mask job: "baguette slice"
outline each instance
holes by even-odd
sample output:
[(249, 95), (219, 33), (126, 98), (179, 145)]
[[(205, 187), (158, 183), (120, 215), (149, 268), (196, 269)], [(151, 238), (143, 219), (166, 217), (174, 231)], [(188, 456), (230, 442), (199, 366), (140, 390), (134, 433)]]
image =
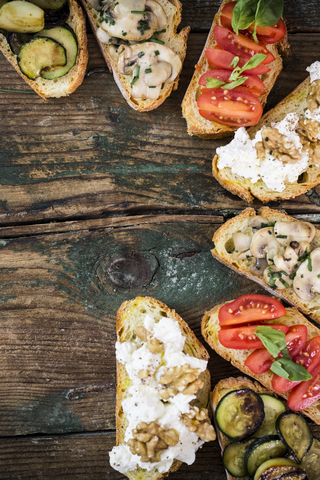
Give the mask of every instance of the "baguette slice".
[(85, 73), (88, 60), (87, 42), (85, 18), (82, 10), (75, 0), (68, 0), (70, 11), (69, 17), (66, 23), (72, 28), (76, 36), (78, 44), (78, 52), (76, 62), (66, 75), (57, 79), (50, 80), (39, 77), (34, 80), (32, 80), (22, 73), (17, 62), (17, 57), (12, 51), (4, 35), (0, 34), (0, 49), (3, 54), (12, 65), (18, 73), (35, 92), (45, 99), (51, 97), (57, 98), (68, 95), (76, 90), (78, 86), (82, 83)]
[[(257, 375), (252, 372), (244, 363), (248, 355), (254, 350), (245, 350), (227, 349), (218, 341), (218, 332), (220, 329), (218, 313), (223, 304), (215, 306), (211, 311), (205, 313), (202, 322), (202, 335), (210, 346), (224, 359), (230, 361), (232, 365), (239, 369), (243, 373), (252, 377), (257, 380), (265, 387), (269, 390), (275, 393), (271, 384), (273, 373), (269, 371), (263, 374)], [(319, 335), (320, 335), (320, 329), (311, 324), (296, 308), (286, 308), (287, 314), (279, 319), (272, 321), (272, 323), (280, 323), (289, 326), (298, 325), (302, 324), (307, 326), (308, 330), (308, 340)], [(304, 410), (303, 413), (313, 420), (315, 423), (320, 424), (320, 399), (312, 405)], [(289, 397), (289, 392), (276, 394), (286, 399)]]
[[(240, 197), (247, 202), (252, 203), (255, 197), (265, 203), (272, 201), (286, 200), (297, 196), (303, 194), (320, 183), (320, 166), (315, 164), (311, 159), (307, 171), (303, 172), (295, 182), (291, 183), (287, 183), (285, 189), (281, 192), (274, 191), (267, 187), (265, 183), (260, 179), (254, 184), (248, 179), (234, 175), (229, 167), (218, 170), (218, 164), (219, 156), (215, 155), (212, 166), (213, 170), (213, 175), (225, 189)], [(301, 83), (296, 89), (281, 101), (278, 105), (262, 116), (258, 124), (248, 130), (250, 138), (253, 139), (258, 131), (264, 126), (269, 127), (273, 123), (280, 122), (289, 113), (296, 112), (300, 117), (307, 108), (307, 99), (310, 82), (310, 75), (306, 80)]]
[[(211, 395), (211, 403), (213, 414), (219, 402), (228, 392), (233, 391), (239, 389), (244, 389), (249, 388), (259, 394), (266, 394), (273, 395), (274, 393), (264, 388), (257, 382), (253, 382), (245, 377), (229, 377), (228, 379), (224, 379), (219, 381), (216, 385)], [(222, 451), (222, 453), (230, 441), (216, 426), (217, 437)], [(228, 480), (235, 480), (238, 478), (231, 475), (226, 469), (226, 476)], [(249, 480), (248, 476), (242, 478), (242, 480)]]
[[(137, 297), (134, 299), (123, 303), (118, 311), (116, 327), (117, 331), (117, 337), (119, 342), (128, 342), (135, 338), (135, 329), (139, 326), (143, 326), (145, 315), (149, 314), (154, 317), (156, 322), (162, 318), (167, 316), (177, 321), (186, 340), (183, 352), (184, 353), (206, 361), (209, 359), (209, 354), (189, 327), (178, 314), (163, 303), (151, 297)], [(128, 423), (126, 416), (122, 410), (121, 405), (126, 396), (126, 392), (131, 382), (124, 365), (117, 361), (117, 388), (116, 411), (116, 445), (124, 443), (125, 431), (127, 427)], [(176, 471), (181, 465), (180, 461), (174, 460), (169, 472), (162, 474), (155, 467), (149, 472), (138, 467), (135, 471), (132, 471), (125, 474), (130, 480), (160, 480), (166, 476), (171, 472)], [(210, 372), (207, 370), (200, 374), (205, 386), (197, 392), (197, 399), (194, 404), (200, 408), (206, 408), (209, 402), (210, 384)]]
[[(259, 214), (272, 222), (279, 220), (291, 222), (298, 220), (282, 211), (273, 210), (268, 207), (263, 207), (256, 213), (253, 208), (247, 208), (239, 215), (229, 220), (214, 233), (213, 240), (215, 244), (215, 248), (211, 250), (212, 254), (217, 260), (226, 265), (238, 273), (258, 283), (269, 292), (282, 298), (290, 304), (296, 307), (319, 323), (320, 321), (320, 294), (316, 293), (314, 299), (310, 301), (304, 301), (296, 295), (292, 287), (288, 288), (274, 290), (260, 277), (253, 274), (248, 270), (252, 260), (246, 259), (236, 259), (229, 253), (228, 248), (232, 239), (232, 233), (237, 232), (244, 232), (248, 229), (250, 220)], [(311, 249), (320, 247), (320, 231), (316, 229), (315, 239), (311, 242)]]
[[(212, 121), (207, 120), (200, 115), (197, 105), (197, 98), (200, 91), (199, 80), (202, 75), (210, 69), (205, 53), (205, 48), (213, 48), (216, 43), (214, 37), (214, 27), (220, 24), (220, 18), (221, 12), (225, 4), (231, 0), (223, 0), (218, 12), (215, 16), (205, 45), (186, 93), (182, 103), (182, 109), (183, 115), (187, 122), (189, 135), (195, 135), (204, 139), (215, 139), (230, 136), (238, 128), (218, 124)], [(261, 77), (266, 87), (264, 95), (260, 99), (263, 107), (266, 103), (267, 98), (276, 80), (282, 69), (282, 61), (280, 53), (288, 52), (289, 48), (286, 35), (283, 40), (277, 44), (267, 46), (268, 50), (274, 55), (275, 59), (269, 66), (271, 71)]]
[[(114, 52), (114, 47), (101, 42), (96, 34), (99, 27), (98, 19), (100, 15), (98, 11), (93, 8), (87, 0), (80, 0), (87, 13), (92, 29), (108, 67), (113, 76), (115, 81), (128, 104), (135, 110), (142, 112), (150, 111), (160, 106), (171, 93), (172, 91), (177, 89), (181, 70), (173, 82), (166, 82), (165, 86), (161, 91), (159, 98), (157, 100), (147, 99), (135, 99), (131, 97), (132, 88), (130, 84), (131, 80), (130, 76), (120, 73), (118, 69), (118, 54)], [(168, 26), (165, 33), (161, 34), (161, 40), (165, 42), (165, 46), (169, 47), (181, 58), (182, 65), (186, 54), (187, 44), (187, 38), (191, 27), (185, 27), (177, 34), (177, 28), (181, 21), (181, 14), (182, 6), (179, 0), (157, 0), (166, 14), (168, 21)]]

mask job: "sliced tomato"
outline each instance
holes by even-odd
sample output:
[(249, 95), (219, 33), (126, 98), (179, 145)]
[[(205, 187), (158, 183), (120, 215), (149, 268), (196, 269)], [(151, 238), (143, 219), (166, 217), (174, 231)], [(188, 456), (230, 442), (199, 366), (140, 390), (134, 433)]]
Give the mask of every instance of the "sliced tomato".
[(253, 56), (259, 53), (265, 54), (266, 56), (265, 60), (261, 63), (268, 64), (275, 60), (275, 58), (269, 51), (264, 44), (255, 42), (251, 39), (239, 33), (238, 35), (231, 31), (226, 28), (217, 25), (214, 29), (214, 37), (217, 44), (225, 50), (228, 51), (237, 56), (240, 56), (248, 60)]
[(300, 384), (293, 388), (289, 395), (288, 400), (288, 407), (293, 410), (298, 411), (303, 410), (311, 405), (320, 398), (320, 368), (317, 368), (313, 374), (312, 379), (300, 383)]
[[(240, 327), (223, 329), (219, 330), (218, 334), (218, 338), (220, 342), (224, 347), (229, 348), (242, 350), (247, 349), (258, 349), (264, 347), (260, 339), (254, 333), (258, 325), (249, 325)], [(276, 330), (282, 331), (286, 334), (288, 331), (289, 327), (285, 325), (279, 324), (271, 324), (270, 327)]]
[[(311, 374), (319, 367), (320, 363), (320, 336), (318, 336), (313, 338), (306, 343), (305, 347), (300, 350), (298, 354), (294, 356), (294, 361), (304, 366), (308, 371)], [(293, 382), (289, 380), (283, 378), (275, 374), (272, 379), (272, 386), (275, 391), (280, 392), (286, 392), (290, 390), (301, 382)]]
[(220, 124), (239, 127), (255, 125), (261, 117), (263, 109), (259, 100), (252, 94), (235, 89), (230, 90), (216, 89), (206, 89), (198, 98), (197, 103), (200, 115), (209, 120), (214, 121)]
[[(259, 41), (265, 44), (271, 44), (279, 42), (285, 35), (286, 31), (286, 26), (281, 18), (276, 25), (268, 27), (257, 26), (257, 36)], [(237, 2), (228, 2), (222, 10), (222, 14), (220, 18), (221, 25), (227, 28), (232, 29), (232, 22), (233, 10)], [(252, 32), (254, 31), (255, 21), (247, 29), (247, 31)]]
[[(265, 86), (258, 76), (254, 75), (248, 75), (246, 80), (241, 86), (237, 87), (238, 90), (246, 92), (246, 91), (252, 94), (257, 97), (261, 96), (265, 90)], [(206, 87), (207, 83), (206, 78), (215, 78), (226, 83), (230, 83), (230, 79), (231, 71), (229, 70), (220, 70), (211, 70), (201, 76), (199, 80), (199, 84)]]
[(235, 300), (222, 306), (219, 311), (219, 323), (221, 326), (234, 325), (238, 325), (240, 324), (275, 319), (286, 315), (286, 309), (280, 302), (273, 298), (265, 295), (253, 294), (250, 294), (241, 296)]
[[(307, 341), (307, 337), (308, 333), (306, 325), (295, 325), (290, 327), (287, 334), (285, 338), (288, 350), (290, 355), (292, 359), (303, 349)], [(274, 359), (265, 347), (254, 351), (246, 358), (245, 364), (253, 373), (257, 374), (261, 374), (267, 372), (271, 367)]]
[[(230, 66), (232, 62), (235, 57), (235, 55), (229, 52), (225, 51), (219, 47), (215, 46), (214, 48), (207, 48), (205, 51), (206, 56), (210, 66), (210, 68), (217, 67), (228, 70), (233, 70), (235, 67)], [(261, 64), (254, 68), (244, 71), (243, 74), (260, 75), (267, 74), (270, 70), (270, 68), (263, 64)], [(238, 65), (241, 69), (248, 60), (239, 56), (239, 60)]]

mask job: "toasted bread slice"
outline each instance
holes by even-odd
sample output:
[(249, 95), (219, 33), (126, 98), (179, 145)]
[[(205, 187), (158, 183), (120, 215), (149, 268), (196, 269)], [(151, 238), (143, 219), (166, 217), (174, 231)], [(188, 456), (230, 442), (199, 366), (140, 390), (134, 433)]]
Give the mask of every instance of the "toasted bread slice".
[[(209, 358), (209, 354), (196, 337), (190, 328), (176, 312), (168, 307), (163, 303), (150, 297), (139, 297), (123, 303), (120, 308), (117, 315), (117, 335), (119, 343), (133, 341), (136, 337), (135, 332), (136, 328), (144, 325), (144, 319), (147, 313), (154, 318), (156, 323), (163, 317), (168, 317), (178, 322), (182, 333), (186, 338), (183, 353), (193, 357), (207, 361)], [(127, 394), (131, 381), (124, 365), (117, 361), (117, 389), (116, 412), (116, 426), (117, 432), (116, 445), (124, 444), (125, 433), (128, 423), (126, 416), (122, 409), (121, 405)], [(170, 472), (176, 471), (181, 465), (180, 461), (174, 460), (169, 472), (164, 474), (154, 468), (149, 472), (138, 467), (133, 471), (124, 474), (132, 480), (159, 480), (165, 477)], [(199, 375), (204, 383), (203, 387), (197, 392), (197, 399), (191, 403), (201, 408), (206, 408), (209, 402), (210, 384), (210, 375), (207, 369)]]
[[(218, 12), (215, 16), (205, 45), (182, 103), (182, 109), (183, 115), (187, 122), (189, 135), (195, 135), (204, 139), (214, 139), (226, 137), (232, 135), (236, 128), (215, 123), (204, 118), (200, 115), (197, 105), (197, 101), (200, 91), (199, 81), (200, 77), (210, 69), (205, 53), (205, 49), (214, 47), (216, 43), (214, 37), (214, 29), (216, 25), (220, 25), (220, 18), (221, 12), (225, 4), (232, 0), (223, 0)], [(289, 47), (287, 41), (287, 36), (282, 41), (277, 44), (267, 46), (268, 50), (274, 55), (275, 59), (269, 66), (271, 71), (261, 77), (266, 87), (264, 95), (259, 98), (264, 107), (268, 96), (276, 80), (282, 69), (282, 61), (280, 53), (288, 51)]]
[[(122, 74), (118, 68), (118, 60), (119, 56), (114, 46), (101, 42), (97, 33), (99, 28), (99, 12), (92, 7), (88, 0), (81, 0), (86, 11), (93, 31), (95, 35), (102, 53), (108, 66), (109, 70), (113, 73), (114, 79), (126, 101), (132, 108), (140, 112), (145, 112), (150, 111), (160, 106), (173, 90), (177, 89), (182, 66), (178, 75), (172, 82), (166, 81), (164, 86), (161, 90), (158, 100), (148, 99), (140, 99), (132, 97), (131, 76)], [(166, 31), (161, 34), (161, 40), (180, 57), (182, 64), (186, 55), (187, 43), (187, 38), (191, 27), (185, 27), (177, 34), (177, 28), (181, 21), (181, 14), (182, 6), (179, 0), (157, 0), (157, 2), (163, 9), (168, 19)], [(155, 43), (155, 51), (158, 44)]]
[[(211, 406), (214, 413), (219, 402), (228, 392), (240, 389), (245, 389), (249, 388), (259, 394), (266, 394), (273, 395), (273, 392), (264, 388), (257, 382), (253, 382), (249, 379), (245, 377), (229, 377), (229, 378), (221, 380), (216, 384), (212, 393), (211, 394)], [(217, 437), (223, 454), (224, 449), (231, 441), (216, 427)], [(231, 475), (226, 469), (226, 476), (228, 480), (235, 480), (238, 478)], [(244, 480), (249, 480), (249, 476), (241, 478)]]
[[(286, 183), (284, 191), (278, 192), (271, 189), (260, 179), (254, 184), (248, 179), (233, 174), (230, 168), (218, 169), (219, 156), (215, 155), (212, 166), (213, 170), (213, 176), (218, 180), (221, 185), (232, 193), (240, 197), (247, 202), (252, 203), (255, 197), (265, 203), (272, 201), (286, 200), (297, 196), (303, 194), (320, 183), (320, 166), (315, 164), (313, 160), (311, 159), (307, 170), (301, 174), (297, 180), (292, 183)], [(269, 127), (273, 123), (281, 122), (288, 113), (294, 112), (300, 117), (307, 108), (307, 99), (310, 82), (310, 76), (304, 81), (298, 87), (276, 106), (264, 115), (262, 117), (257, 125), (248, 130), (250, 138), (253, 139), (258, 131), (264, 126)]]
[[(274, 392), (271, 383), (273, 375), (271, 371), (259, 375), (253, 374), (249, 368), (245, 366), (245, 361), (248, 356), (253, 350), (245, 350), (227, 349), (218, 341), (218, 332), (220, 329), (218, 313), (223, 304), (215, 306), (211, 311), (205, 313), (202, 322), (202, 334), (207, 342), (221, 357), (230, 362), (243, 373), (252, 377), (257, 380), (269, 390)], [(311, 324), (296, 308), (286, 308), (287, 314), (279, 319), (273, 321), (273, 323), (280, 323), (288, 326), (299, 325), (306, 325), (308, 329), (308, 340), (319, 335), (320, 335), (320, 329)], [(312, 405), (304, 410), (303, 413), (312, 419), (315, 423), (320, 424), (320, 399)], [(289, 392), (279, 394), (287, 400)]]
[(78, 86), (82, 83), (86, 70), (88, 59), (87, 42), (85, 18), (82, 10), (75, 0), (68, 0), (70, 11), (68, 19), (66, 23), (72, 28), (76, 36), (78, 44), (78, 51), (75, 65), (62, 77), (52, 80), (45, 79), (41, 77), (32, 80), (22, 73), (17, 62), (17, 57), (12, 51), (4, 35), (0, 34), (0, 50), (22, 78), (31, 86), (32, 89), (44, 99), (52, 97), (58, 98), (64, 96), (66, 96), (75, 91)]
[[(291, 222), (298, 220), (282, 211), (274, 210), (267, 207), (263, 207), (256, 213), (253, 208), (247, 208), (239, 215), (229, 220), (216, 231), (213, 237), (215, 247), (211, 252), (214, 257), (238, 273), (245, 276), (259, 284), (273, 295), (276, 295), (282, 298), (290, 304), (301, 310), (304, 314), (308, 315), (316, 321), (320, 323), (320, 312), (319, 308), (320, 302), (320, 294), (316, 293), (314, 299), (309, 301), (305, 301), (298, 297), (292, 287), (274, 290), (264, 281), (263, 277), (259, 277), (248, 271), (251, 264), (251, 259), (234, 259), (230, 251), (230, 242), (232, 242), (232, 234), (236, 232), (246, 232), (250, 228), (249, 223), (256, 215), (260, 215), (267, 219), (270, 223), (278, 220)], [(316, 233), (311, 245), (311, 250), (320, 247), (320, 231), (316, 228)]]

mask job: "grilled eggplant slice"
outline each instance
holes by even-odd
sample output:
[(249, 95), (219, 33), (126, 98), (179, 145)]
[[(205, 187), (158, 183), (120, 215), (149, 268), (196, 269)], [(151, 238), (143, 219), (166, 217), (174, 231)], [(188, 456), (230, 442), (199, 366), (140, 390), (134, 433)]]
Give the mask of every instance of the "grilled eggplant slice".
[(8, 32), (7, 36), (7, 40), (13, 53), (17, 56), (21, 48), (24, 44), (29, 42), (32, 38), (32, 34)]
[(57, 10), (45, 10), (44, 16), (45, 20), (45, 28), (48, 29), (55, 28), (64, 25), (68, 18), (69, 17), (70, 11), (68, 3), (66, 2), (64, 6), (61, 9)]

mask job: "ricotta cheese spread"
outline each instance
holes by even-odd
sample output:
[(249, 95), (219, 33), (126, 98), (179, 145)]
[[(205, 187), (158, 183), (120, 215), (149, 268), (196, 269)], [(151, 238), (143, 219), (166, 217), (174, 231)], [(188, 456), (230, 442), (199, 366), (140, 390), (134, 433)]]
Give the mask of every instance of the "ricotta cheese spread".
[[(217, 155), (219, 156), (217, 166), (219, 170), (226, 168), (230, 168), (232, 173), (236, 176), (250, 180), (254, 184), (260, 180), (264, 182), (267, 187), (276, 192), (281, 192), (285, 189), (286, 185), (297, 181), (299, 175), (305, 171), (308, 167), (310, 160), (309, 156), (307, 152), (302, 152), (302, 146), (299, 135), (296, 132), (299, 116), (295, 113), (290, 113), (280, 122), (271, 124), (272, 127), (277, 129), (281, 134), (286, 136), (295, 146), (301, 155), (300, 159), (293, 163), (285, 163), (266, 152), (265, 158), (258, 158), (255, 145), (262, 140), (261, 133), (264, 127), (256, 133), (255, 137), (252, 141), (244, 127), (240, 128), (236, 131), (234, 139), (227, 145), (216, 150)], [(317, 61), (307, 68), (311, 78), (311, 83), (320, 79), (320, 62)], [(320, 123), (320, 107), (311, 113), (308, 108), (305, 112), (303, 118), (315, 120)], [(320, 132), (318, 138), (320, 141)]]
[[(132, 432), (140, 422), (150, 423), (155, 421), (162, 429), (175, 429), (179, 436), (178, 444), (169, 447), (163, 451), (159, 462), (142, 462), (139, 455), (132, 454), (128, 445), (124, 444), (114, 447), (110, 453), (110, 462), (111, 466), (122, 473), (134, 470), (138, 467), (149, 471), (155, 468), (161, 473), (168, 472), (175, 459), (190, 464), (194, 462), (197, 449), (204, 443), (195, 432), (190, 432), (180, 416), (190, 412), (190, 402), (195, 399), (197, 395), (190, 395), (179, 392), (165, 401), (159, 394), (159, 390), (163, 389), (163, 385), (159, 383), (160, 378), (167, 369), (173, 367), (179, 367), (186, 364), (193, 368), (198, 368), (200, 373), (207, 369), (207, 361), (190, 356), (183, 353), (185, 338), (182, 334), (179, 324), (176, 320), (165, 317), (156, 322), (152, 316), (146, 314), (144, 321), (144, 327), (153, 337), (163, 343), (164, 349), (162, 353), (152, 353), (147, 347), (146, 343), (142, 341), (116, 343), (116, 357), (119, 362), (124, 365), (131, 382), (121, 406), (128, 420), (124, 441), (126, 443), (133, 438)], [(148, 370), (148, 378), (140, 378), (139, 373), (143, 370)]]

